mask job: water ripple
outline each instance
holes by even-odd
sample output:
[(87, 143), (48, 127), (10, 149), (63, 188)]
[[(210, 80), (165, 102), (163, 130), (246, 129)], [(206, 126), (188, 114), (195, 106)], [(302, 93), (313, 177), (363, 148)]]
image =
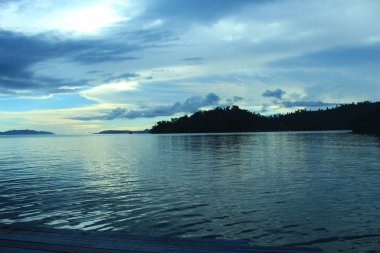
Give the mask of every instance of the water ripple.
[(369, 252), (380, 248), (380, 225), (378, 215), (380, 208), (380, 139), (369, 136), (322, 132), (318, 133), (270, 133), (203, 135), (136, 135), (114, 136), (81, 136), (30, 138), (26, 137), (10, 138), (0, 138), (0, 223), (8, 224), (22, 222), (53, 227), (101, 231), (116, 230), (132, 234), (235, 239), (248, 239), (253, 244), (266, 246), (279, 245), (320, 247), (328, 252)]

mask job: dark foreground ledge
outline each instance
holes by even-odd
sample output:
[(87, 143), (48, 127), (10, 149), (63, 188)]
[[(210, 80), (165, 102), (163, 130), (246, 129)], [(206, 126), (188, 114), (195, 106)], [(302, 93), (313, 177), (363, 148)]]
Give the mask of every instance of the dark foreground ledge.
[(119, 233), (87, 232), (72, 230), (51, 229), (19, 226), (0, 226), (0, 253), (54, 253), (58, 252), (65, 253), (124, 253), (128, 252), (133, 253), (146, 253), (150, 252), (161, 253), (172, 253), (176, 252), (191, 253), (199, 252), (202, 253), (233, 253), (244, 253), (248, 252), (255, 253), (311, 253), (322, 252), (317, 249), (311, 249), (271, 247), (257, 247), (251, 246), (245, 241), (221, 240), (173, 238), (132, 236)]

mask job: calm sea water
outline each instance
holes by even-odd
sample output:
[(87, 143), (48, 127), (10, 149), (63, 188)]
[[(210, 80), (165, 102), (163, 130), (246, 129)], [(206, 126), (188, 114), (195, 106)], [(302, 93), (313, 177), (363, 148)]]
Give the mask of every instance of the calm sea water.
[(319, 247), (329, 252), (380, 252), (380, 137), (337, 132), (306, 132), (302, 133), (267, 133), (199, 135), (125, 135), (9, 137), (0, 136), (0, 224), (28, 222), (51, 227), (90, 230), (117, 230), (132, 234), (238, 239), (247, 239), (256, 245), (288, 245), (304, 247)]

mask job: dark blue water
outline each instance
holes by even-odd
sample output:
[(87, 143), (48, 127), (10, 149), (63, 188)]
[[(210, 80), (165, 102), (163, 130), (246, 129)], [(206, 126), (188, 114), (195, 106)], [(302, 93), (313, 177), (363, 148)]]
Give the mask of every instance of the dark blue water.
[(92, 230), (118, 230), (133, 234), (238, 239), (247, 239), (256, 245), (290, 245), (304, 247), (319, 247), (329, 252), (380, 252), (380, 137), (332, 132), (306, 133), (273, 133), (194, 135), (112, 135), (76, 136), (0, 137), (0, 224), (27, 222), (50, 227)]

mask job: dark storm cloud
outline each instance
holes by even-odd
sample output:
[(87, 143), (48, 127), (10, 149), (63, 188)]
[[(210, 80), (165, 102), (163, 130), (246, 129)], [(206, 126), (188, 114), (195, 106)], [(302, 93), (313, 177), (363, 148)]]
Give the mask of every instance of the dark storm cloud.
[[(28, 96), (32, 95), (36, 96), (43, 95), (59, 93), (65, 93), (72, 92), (79, 87), (85, 85), (92, 80), (86, 79), (78, 80), (74, 81), (70, 81), (65, 79), (52, 78), (46, 77), (32, 78), (34, 79), (24, 78), (12, 78), (0, 76), (0, 94), (19, 95)], [(30, 93), (26, 93), (29, 89)]]
[[(60, 91), (59, 87), (71, 85), (79, 80), (67, 80), (51, 78), (43, 78), (35, 75), (29, 68), (37, 63), (52, 59), (64, 57), (71, 61), (87, 64), (117, 61), (134, 60), (138, 58), (130, 54), (147, 47), (153, 47), (155, 43), (155, 34), (148, 38), (143, 33), (136, 43), (118, 42), (111, 42), (107, 40), (63, 40), (56, 37), (52, 34), (43, 34), (28, 36), (18, 33), (8, 31), (0, 30), (0, 87), (3, 90), (9, 90), (8, 93), (19, 90), (29, 90), (33, 95), (37, 89), (39, 93), (48, 93), (53, 90)], [(150, 44), (147, 41), (152, 40)]]
[(161, 116), (169, 116), (173, 115), (177, 113), (192, 113), (198, 111), (201, 107), (217, 105), (220, 100), (218, 96), (213, 93), (210, 93), (203, 97), (201, 96), (194, 96), (187, 99), (182, 103), (178, 102), (168, 106), (159, 106), (146, 109), (138, 110), (129, 110), (122, 108), (117, 108), (105, 115), (89, 117), (75, 117), (71, 119), (86, 121), (97, 120), (111, 120), (123, 118), (129, 119), (142, 118), (151, 118)]
[(32, 64), (42, 60), (49, 57), (51, 53), (51, 49), (46, 47), (45, 43), (38, 38), (33, 36), (29, 37), (14, 33), (0, 30), (0, 76), (5, 77), (10, 77), (27, 78), (32, 76), (32, 74), (26, 70)]
[(269, 91), (271, 90), (267, 90), (261, 95), (264, 97), (271, 97), (279, 99), (282, 99), (282, 96), (287, 93), (286, 92), (280, 89), (275, 89), (277, 90)]
[(133, 60), (137, 58), (133, 56), (124, 54), (143, 49), (139, 45), (129, 44), (125, 42), (122, 43), (112, 42), (101, 40), (62, 40), (57, 38), (52, 34), (42, 34), (31, 36), (27, 36), (22, 34), (0, 30), (0, 43), (1, 63), (6, 65), (5, 71), (14, 70), (23, 70), (27, 66), (40, 61), (58, 57), (67, 57), (73, 60), (85, 63), (101, 62), (117, 60)]

